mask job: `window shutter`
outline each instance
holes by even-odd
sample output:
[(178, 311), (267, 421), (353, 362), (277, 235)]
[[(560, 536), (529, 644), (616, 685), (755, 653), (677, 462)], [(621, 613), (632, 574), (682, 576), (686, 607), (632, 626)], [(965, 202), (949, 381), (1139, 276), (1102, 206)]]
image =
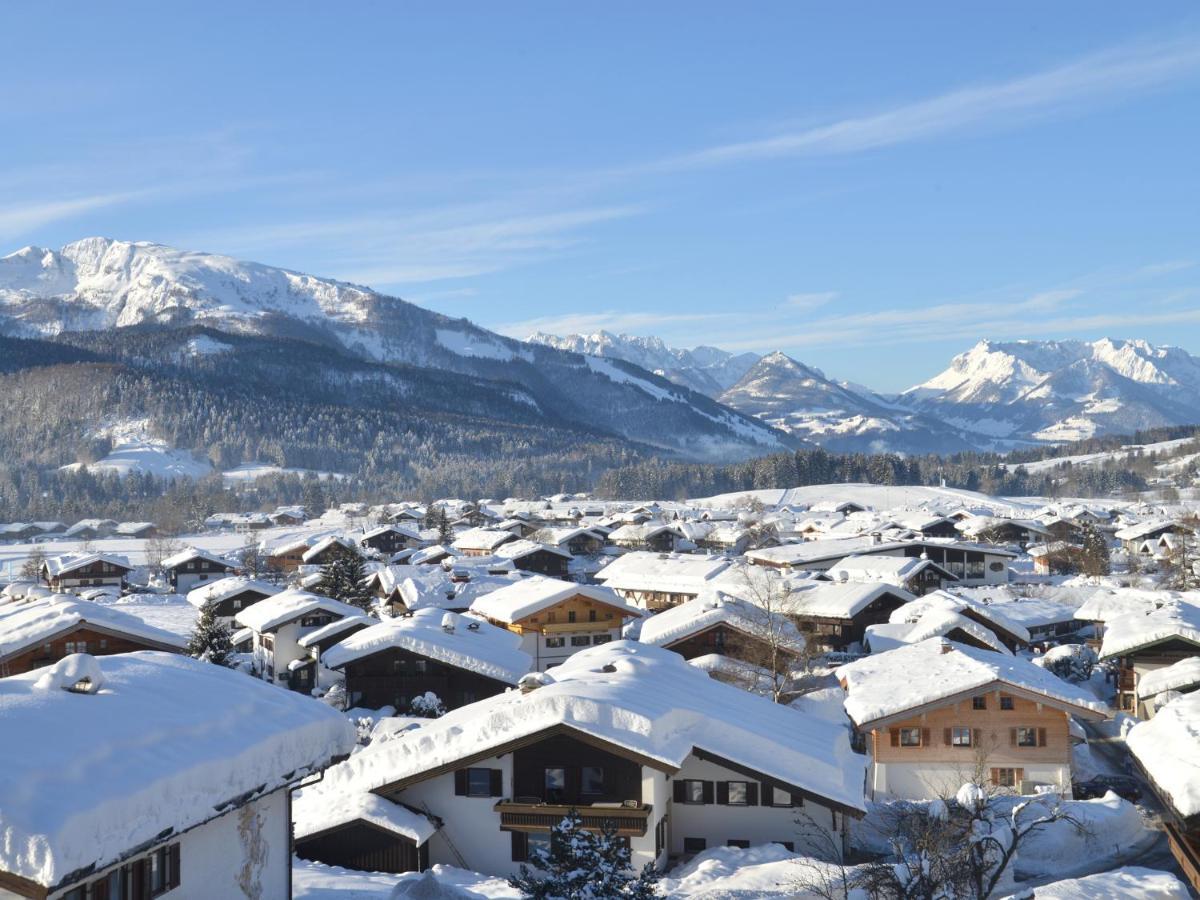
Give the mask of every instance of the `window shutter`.
[(943, 737), (945, 745), (950, 746), (952, 745), (952, 729), (948, 727), (944, 729), (944, 733)]
[(702, 796), (704, 804), (713, 804), (714, 800), (714, 784), (710, 781), (703, 781)]
[(728, 805), (728, 797), (729, 791), (728, 786), (728, 782), (722, 781), (716, 783), (716, 802), (720, 805)]
[(759, 805), (759, 787), (757, 783), (752, 782), (747, 784), (746, 788), (747, 798), (747, 805), (751, 806), (755, 806)]
[(180, 861), (180, 846), (177, 842), (169, 848), (170, 883), (172, 887), (177, 887), (181, 884)]
[(898, 747), (900, 742), (899, 737), (899, 728), (889, 728), (890, 736), (890, 743), (892, 747)]
[(926, 747), (931, 746), (931, 730), (928, 728), (921, 728), (921, 746)]
[(525, 833), (521, 832), (512, 832), (511, 837), (511, 853), (512, 861), (521, 862), (527, 861), (527, 837)]
[(1041, 727), (1037, 729), (1037, 742), (1039, 747), (1045, 747), (1047, 744), (1047, 732), (1045, 727)]
[(455, 771), (454, 779), (455, 785), (455, 795), (460, 796), (465, 796), (468, 791), (468, 775), (466, 769), (460, 769)]
[(1014, 770), (1016, 787), (1019, 789), (1021, 784), (1024, 780), (1024, 768), (1018, 768)]
[(498, 797), (502, 796), (503, 790), (502, 769), (490, 769), (490, 795), (494, 797)]
[(1010, 746), (1017, 746), (1017, 730), (1014, 726), (1014, 728), (1010, 728)]
[(686, 802), (686, 785), (684, 780), (676, 780), (673, 784), (674, 802), (681, 803)]
[(999, 785), (999, 769), (995, 767), (990, 769), (990, 778), (993, 785)]
[(773, 786), (764, 781), (761, 785), (756, 785), (757, 795), (761, 797), (761, 803), (765, 806), (775, 806), (774, 799)]
[(971, 745), (973, 747), (982, 747), (981, 734), (981, 730), (977, 728), (972, 730)]

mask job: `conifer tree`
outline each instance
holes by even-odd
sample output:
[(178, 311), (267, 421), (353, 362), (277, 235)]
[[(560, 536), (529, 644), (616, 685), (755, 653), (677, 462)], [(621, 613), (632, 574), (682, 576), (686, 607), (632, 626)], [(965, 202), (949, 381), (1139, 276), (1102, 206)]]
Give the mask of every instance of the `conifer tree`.
[(358, 607), (368, 614), (374, 610), (375, 599), (363, 582), (366, 576), (362, 557), (354, 549), (340, 546), (333, 550), (332, 559), (322, 567), (322, 576), (317, 588), (318, 593)]
[[(607, 823), (599, 835), (583, 830), (581, 816), (573, 808), (551, 832), (549, 849), (534, 850), (529, 861), (532, 867), (522, 864), (518, 875), (509, 879), (510, 885), (532, 900), (606, 900), (619, 897), (625, 900), (648, 900), (659, 896), (657, 889), (658, 874), (650, 862), (636, 875), (631, 869), (631, 850), (617, 835), (613, 823)], [(544, 876), (537, 875), (533, 869), (544, 872)]]
[(445, 507), (440, 507), (437, 520), (438, 538), (438, 542), (443, 546), (448, 546), (454, 541), (454, 535)]
[(228, 627), (216, 616), (216, 603), (208, 602), (201, 609), (195, 626), (190, 636), (186, 651), (193, 658), (223, 666), (231, 667), (234, 649)]

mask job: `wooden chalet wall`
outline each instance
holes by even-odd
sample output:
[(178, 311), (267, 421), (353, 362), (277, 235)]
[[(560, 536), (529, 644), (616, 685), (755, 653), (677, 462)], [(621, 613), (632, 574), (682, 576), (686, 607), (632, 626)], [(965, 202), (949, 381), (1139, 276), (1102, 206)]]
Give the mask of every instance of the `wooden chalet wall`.
[(301, 858), (360, 871), (395, 873), (422, 871), (428, 867), (428, 845), (419, 848), (411, 840), (363, 822), (354, 822), (295, 842), (295, 854)]
[[(607, 803), (642, 799), (642, 776), (641, 765), (631, 760), (566, 735), (557, 735), (515, 750), (513, 756), (514, 798), (535, 798), (547, 802), (584, 805), (602, 802)], [(580, 791), (581, 767), (600, 767), (604, 773), (603, 794), (583, 795)], [(564, 768), (566, 777), (566, 789), (561, 797), (547, 797), (545, 774), (546, 768)]]
[[(6, 660), (0, 662), (0, 677), (24, 673), (56, 662), (73, 652), (86, 652), (94, 656), (100, 656), (149, 650), (182, 652), (176, 648), (144, 641), (134, 636), (96, 627), (86, 623), (81, 623), (71, 629), (56, 635), (46, 642), (25, 650)], [(86, 642), (86, 650), (80, 650), (79, 642)], [(67, 642), (73, 643), (73, 647), (68, 653)]]
[(428, 692), (435, 693), (449, 710), (504, 692), (511, 685), (469, 671), (442, 663), (400, 648), (389, 648), (345, 665), (346, 689), (354, 705), (375, 708), (390, 705), (404, 712), (413, 698)]

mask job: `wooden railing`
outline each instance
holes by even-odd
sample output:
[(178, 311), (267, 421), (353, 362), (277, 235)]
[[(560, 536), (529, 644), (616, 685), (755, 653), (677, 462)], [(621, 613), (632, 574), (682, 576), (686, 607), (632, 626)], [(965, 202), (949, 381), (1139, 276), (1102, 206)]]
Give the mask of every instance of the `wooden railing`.
[(501, 813), (501, 829), (513, 831), (545, 831), (557, 826), (573, 808), (577, 811), (586, 830), (599, 831), (610, 821), (615, 827), (617, 834), (623, 836), (645, 836), (652, 809), (650, 805), (627, 806), (569, 805), (538, 803), (523, 803), (504, 800), (495, 804), (494, 809)]
[(1181, 830), (1171, 822), (1165, 822), (1164, 826), (1168, 836), (1168, 841), (1171, 852), (1191, 884), (1194, 890), (1200, 893), (1200, 841)]

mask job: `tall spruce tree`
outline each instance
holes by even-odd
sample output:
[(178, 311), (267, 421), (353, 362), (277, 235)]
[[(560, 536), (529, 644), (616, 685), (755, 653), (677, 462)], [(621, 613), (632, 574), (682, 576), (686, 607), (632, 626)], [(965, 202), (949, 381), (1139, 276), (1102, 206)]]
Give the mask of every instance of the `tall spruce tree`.
[(189, 655), (197, 659), (228, 667), (233, 666), (232, 657), (234, 650), (229, 630), (217, 616), (215, 603), (209, 601), (201, 609), (195, 626), (190, 636), (186, 650)]
[(437, 520), (438, 538), (439, 544), (448, 547), (454, 539), (454, 535), (449, 518), (444, 507), (439, 507)]
[[(583, 829), (579, 812), (573, 808), (550, 832), (550, 848), (534, 850), (529, 861), (532, 867), (522, 864), (518, 875), (509, 879), (509, 884), (531, 900), (648, 900), (659, 896), (657, 888), (658, 874), (649, 862), (637, 875), (631, 869), (631, 851), (611, 823), (607, 823), (599, 835)], [(540, 877), (533, 869), (546, 874)]]
[(358, 607), (367, 613), (372, 613), (375, 605), (375, 599), (363, 582), (366, 576), (363, 559), (354, 549), (338, 545), (333, 551), (332, 559), (322, 567), (322, 576), (316, 590), (324, 595)]

